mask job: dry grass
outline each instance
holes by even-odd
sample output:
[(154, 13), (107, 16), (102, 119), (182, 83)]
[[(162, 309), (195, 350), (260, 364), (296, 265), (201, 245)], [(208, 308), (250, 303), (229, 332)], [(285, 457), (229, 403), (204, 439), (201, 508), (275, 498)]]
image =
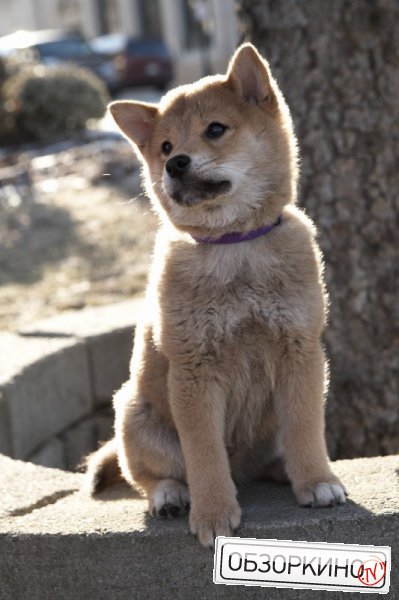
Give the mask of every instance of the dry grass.
[[(145, 285), (156, 226), (156, 218), (150, 210), (148, 200), (140, 194), (139, 176), (129, 149), (121, 145), (122, 152), (112, 164), (106, 164), (105, 158), (78, 157), (75, 161), (69, 160), (68, 169), (58, 176), (53, 169), (41, 171), (34, 161), (30, 169), (32, 183), (18, 196), (10, 185), (0, 200), (0, 330), (16, 330), (34, 321), (71, 308), (77, 309), (123, 300), (141, 292)], [(110, 177), (103, 177), (103, 173), (113, 169)], [(60, 172), (59, 161), (55, 162)]]

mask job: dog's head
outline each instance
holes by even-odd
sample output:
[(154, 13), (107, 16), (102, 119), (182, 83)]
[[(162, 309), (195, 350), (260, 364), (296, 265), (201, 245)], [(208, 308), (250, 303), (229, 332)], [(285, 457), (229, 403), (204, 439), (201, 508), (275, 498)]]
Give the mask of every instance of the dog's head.
[(161, 206), (176, 227), (194, 233), (213, 235), (236, 229), (247, 230), (276, 219), (284, 205), (295, 200), (295, 191), (297, 175), (297, 150), (289, 111), (266, 62), (251, 44), (245, 44), (237, 50), (231, 61), (226, 75), (206, 77), (193, 84), (179, 87), (166, 94), (158, 105), (128, 101), (115, 101), (110, 106), (111, 112), (120, 129), (134, 144), (137, 154), (143, 161), (147, 191), (157, 209)]

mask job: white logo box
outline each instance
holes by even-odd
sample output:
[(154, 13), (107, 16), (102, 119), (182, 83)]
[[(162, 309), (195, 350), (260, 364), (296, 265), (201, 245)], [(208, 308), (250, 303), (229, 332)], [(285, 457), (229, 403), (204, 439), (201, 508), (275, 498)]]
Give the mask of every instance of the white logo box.
[(218, 537), (216, 541), (214, 567), (214, 583), (219, 584), (256, 586), (339, 591), (386, 594), (389, 590), (391, 559), (391, 548), (383, 546), (371, 546), (283, 540), (264, 540), (248, 538), (226, 537)]

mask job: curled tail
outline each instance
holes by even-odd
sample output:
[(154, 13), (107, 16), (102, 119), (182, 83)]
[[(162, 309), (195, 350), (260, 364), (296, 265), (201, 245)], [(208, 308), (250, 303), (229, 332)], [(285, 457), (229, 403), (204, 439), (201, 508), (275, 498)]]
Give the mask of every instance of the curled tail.
[(113, 438), (100, 447), (99, 449), (86, 457), (83, 464), (86, 468), (86, 477), (85, 486), (88, 492), (92, 495), (115, 483), (123, 480), (119, 466), (117, 456), (116, 440)]

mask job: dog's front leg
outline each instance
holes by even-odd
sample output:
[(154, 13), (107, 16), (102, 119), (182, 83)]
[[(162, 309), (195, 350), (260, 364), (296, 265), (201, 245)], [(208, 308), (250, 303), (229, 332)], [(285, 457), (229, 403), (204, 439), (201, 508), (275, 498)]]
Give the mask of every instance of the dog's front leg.
[(223, 438), (225, 405), (223, 392), (215, 377), (207, 373), (193, 373), (189, 365), (185, 367), (170, 366), (168, 383), (170, 404), (184, 456), (191, 502), (190, 515), (190, 528), (192, 533), (197, 535), (201, 545), (212, 547), (216, 536), (229, 536), (240, 523), (241, 510), (236, 498), (236, 490), (231, 476), (228, 458)]
[(345, 503), (345, 488), (331, 470), (329, 463), (325, 439), (323, 399), (324, 393), (324, 356), (320, 343), (314, 342), (309, 346), (309, 342), (297, 338), (286, 354), (281, 368), (275, 393), (275, 403), (279, 421), (280, 437), (286, 472), (292, 484), (293, 490), (299, 503), (306, 506), (328, 506)]

